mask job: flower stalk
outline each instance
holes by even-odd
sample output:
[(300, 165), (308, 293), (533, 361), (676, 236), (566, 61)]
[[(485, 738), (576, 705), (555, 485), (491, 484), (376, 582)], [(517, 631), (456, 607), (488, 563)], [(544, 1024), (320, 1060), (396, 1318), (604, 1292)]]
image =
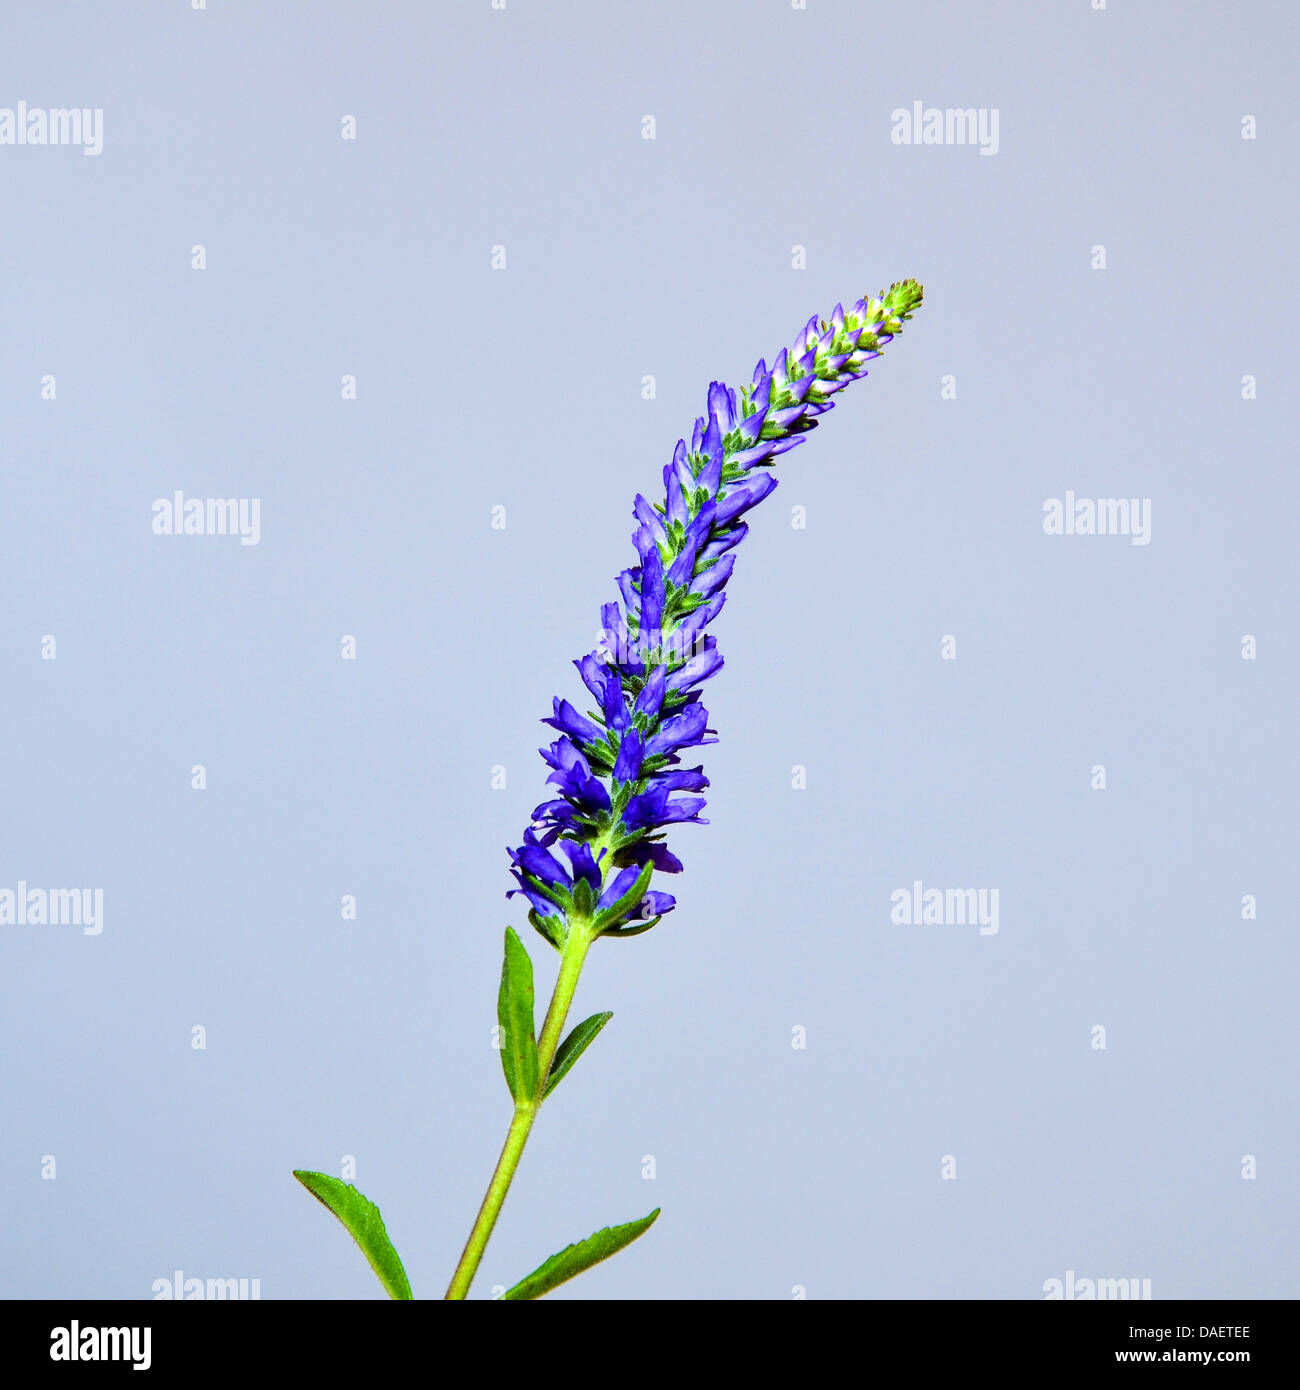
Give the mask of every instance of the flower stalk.
[(559, 973), (538, 1041), (539, 1085), (533, 1097), (517, 1101), (500, 1156), (462, 1254), (445, 1295), (446, 1300), (462, 1300), (466, 1298), (520, 1161), (537, 1113), (543, 1103), (545, 1087), (588, 951), (593, 939), (586, 930), (574, 930), (562, 951)]
[[(530, 926), (560, 954), (557, 981), (540, 1033), (535, 1032), (532, 963), (516, 932), (507, 927), (498, 1008), (500, 1060), (515, 1105), (503, 1148), (445, 1296), (465, 1300), (524, 1152), (538, 1110), (612, 1015), (594, 1014), (562, 1037), (588, 950), (601, 937), (628, 938), (649, 930), (677, 907), (674, 895), (650, 886), (655, 875), (681, 873), (684, 864), (665, 843), (669, 826), (700, 823), (709, 781), (702, 766), (682, 766), (687, 752), (718, 741), (700, 696), (724, 662), (709, 628), (724, 607), (738, 549), (750, 529), (744, 517), (776, 489), (775, 460), (802, 443), (848, 384), (861, 378), (922, 302), (921, 284), (908, 279), (825, 319), (811, 318), (769, 368), (762, 359), (738, 392), (714, 381), (689, 442), (680, 439), (663, 475), (663, 501), (634, 498), (636, 564), (616, 577), (620, 600), (604, 605), (599, 646), (573, 663), (595, 705), (584, 713), (560, 696), (544, 721), (558, 737), (540, 751), (555, 794), (535, 808), (520, 845), (509, 851), (516, 893), (526, 900)], [(321, 1173), (301, 1172), (296, 1175), (349, 1229), (394, 1299), (413, 1296), (375, 1207), (351, 1187)], [(503, 1295), (507, 1301), (534, 1300), (640, 1237), (658, 1217), (657, 1209), (639, 1220), (604, 1229), (552, 1256)]]
[[(709, 389), (706, 416), (697, 419), (689, 446), (681, 439), (664, 473), (665, 501), (653, 504), (637, 495), (633, 541), (640, 563), (617, 577), (622, 601), (602, 608), (603, 639), (596, 650), (573, 663), (600, 708), (585, 715), (557, 696), (548, 724), (561, 736), (541, 753), (560, 796), (537, 806), (522, 845), (511, 852), (512, 869), (535, 930), (561, 953), (560, 973), (538, 1044), (538, 1096), (518, 1103), (503, 1150), (447, 1297), (464, 1297), (521, 1158), (587, 951), (596, 937), (639, 935), (676, 907), (673, 895), (649, 889), (653, 872), (680, 873), (683, 864), (664, 844), (665, 826), (699, 822), (705, 799), (694, 794), (709, 786), (702, 767), (681, 768), (683, 750), (716, 742), (699, 688), (724, 665), (714, 637), (705, 631), (724, 604), (738, 546), (749, 530), (741, 518), (777, 487), (769, 465), (798, 444), (834, 404), (830, 397), (861, 376), (922, 301), (921, 285), (907, 280), (820, 321), (814, 316), (769, 370), (762, 360), (738, 393), (715, 381)], [(557, 843), (569, 865), (550, 852)]]

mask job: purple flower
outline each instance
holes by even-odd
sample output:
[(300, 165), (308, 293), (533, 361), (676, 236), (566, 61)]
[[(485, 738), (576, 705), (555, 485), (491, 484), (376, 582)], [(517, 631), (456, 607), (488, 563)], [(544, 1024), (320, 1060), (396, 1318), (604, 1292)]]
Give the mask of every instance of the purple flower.
[(510, 852), (516, 889), (530, 904), (530, 921), (553, 945), (562, 946), (575, 920), (598, 932), (633, 935), (676, 906), (673, 897), (647, 888), (653, 872), (681, 872), (681, 862), (663, 843), (664, 826), (703, 822), (705, 776), (702, 767), (681, 769), (681, 750), (715, 743), (701, 689), (725, 664), (714, 637), (704, 631), (722, 612), (738, 548), (750, 530), (743, 517), (772, 493), (778, 482), (769, 467), (815, 428), (839, 391), (860, 377), (921, 303), (921, 286), (905, 280), (877, 298), (860, 300), (847, 311), (838, 304), (828, 321), (812, 317), (769, 367), (760, 359), (748, 383), (736, 391), (715, 380), (688, 441), (680, 439), (663, 473), (664, 499), (658, 504), (638, 494), (633, 503), (637, 564), (618, 575), (619, 600), (602, 607), (602, 646), (574, 663), (597, 707), (584, 714), (557, 696), (547, 723), (562, 736), (541, 751), (558, 796), (537, 806), (522, 845)]

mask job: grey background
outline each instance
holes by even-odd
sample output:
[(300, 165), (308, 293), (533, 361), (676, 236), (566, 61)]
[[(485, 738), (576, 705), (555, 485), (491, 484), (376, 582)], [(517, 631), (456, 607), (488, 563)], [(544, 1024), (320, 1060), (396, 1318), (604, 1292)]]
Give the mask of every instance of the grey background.
[[(574, 1238), (663, 1205), (650, 1236), (555, 1297), (1039, 1297), (1051, 1277), (1146, 1277), (1160, 1296), (1295, 1296), (1295, 1175), (1296, 425), (1296, 8), (1286, 3), (852, 3), (438, 4), (11, 6), (0, 64), (0, 105), (103, 107), (105, 151), (2, 147), (3, 749), (0, 885), (102, 886), (106, 929), (0, 928), (0, 1293), (148, 1298), (158, 1277), (260, 1277), (263, 1297), (382, 1297), (351, 1243), (288, 1175), (356, 1155), (358, 1185), (381, 1205), (419, 1297), (440, 1297), (496, 1155), (509, 1110), (491, 1035), (507, 879), (505, 854), (542, 794), (541, 725), (630, 556), (631, 496), (649, 490), (718, 375), (736, 383), (814, 313), (911, 274), (928, 287), (916, 322), (779, 470), (783, 485), (756, 515), (718, 631), (729, 665), (712, 687), (711, 827), (679, 829), (679, 910), (646, 937), (596, 948), (576, 1008), (617, 1017), (544, 1112), (475, 1290), (484, 1297)], [(262, 499), (262, 543), (152, 535), (151, 502), (174, 492)], [(913, 882), (1000, 889), (1001, 931), (890, 925), (890, 891)], [(913, 103), (999, 108), (1001, 152), (890, 144), (890, 111)], [(1151, 497), (1153, 542), (1043, 535), (1044, 498)], [(545, 986), (551, 951), (527, 932)]]

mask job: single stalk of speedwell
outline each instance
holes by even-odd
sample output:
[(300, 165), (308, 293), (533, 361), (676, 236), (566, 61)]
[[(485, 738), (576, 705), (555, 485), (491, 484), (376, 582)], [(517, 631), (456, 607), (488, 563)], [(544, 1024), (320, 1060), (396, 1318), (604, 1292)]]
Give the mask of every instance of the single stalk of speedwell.
[[(563, 1033), (587, 954), (598, 938), (639, 936), (676, 907), (674, 897), (651, 886), (655, 874), (679, 874), (684, 866), (666, 844), (667, 827), (701, 820), (708, 780), (701, 766), (683, 767), (688, 751), (717, 741), (701, 698), (704, 683), (724, 665), (710, 626), (724, 607), (738, 547), (749, 531), (743, 517), (778, 486), (771, 466), (810, 432), (844, 386), (860, 378), (922, 302), (922, 285), (908, 279), (825, 319), (812, 318), (770, 366), (760, 360), (749, 383), (734, 391), (714, 381), (689, 443), (681, 439), (663, 474), (664, 500), (634, 499), (636, 564), (618, 575), (619, 600), (602, 607), (602, 638), (596, 649), (574, 663), (596, 706), (585, 714), (558, 696), (545, 723), (559, 736), (541, 751), (555, 795), (536, 807), (522, 844), (510, 851), (511, 868), (531, 926), (561, 957), (556, 985), (539, 1034), (535, 1030), (532, 962), (518, 934), (507, 926), (498, 1004), (501, 1059), (514, 1108), (502, 1150), (445, 1298), (466, 1299), (540, 1107), (613, 1015), (599, 1012)], [(410, 1285), (376, 1208), (351, 1185), (320, 1172), (296, 1170), (294, 1175), (345, 1224), (392, 1298), (411, 1299)], [(638, 1220), (602, 1230), (552, 1256), (502, 1296), (508, 1301), (535, 1300), (639, 1237), (658, 1217), (658, 1209)]]

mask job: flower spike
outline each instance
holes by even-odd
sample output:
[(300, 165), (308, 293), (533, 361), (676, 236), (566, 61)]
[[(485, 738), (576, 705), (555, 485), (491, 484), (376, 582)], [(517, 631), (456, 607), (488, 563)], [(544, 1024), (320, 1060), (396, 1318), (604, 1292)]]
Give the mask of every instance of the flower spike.
[[(681, 769), (681, 751), (717, 742), (701, 698), (702, 686), (725, 664), (714, 637), (705, 630), (721, 611), (748, 523), (742, 519), (778, 486), (770, 467), (817, 426), (840, 390), (860, 378), (922, 303), (922, 285), (906, 279), (877, 297), (837, 306), (828, 320), (813, 316), (768, 367), (762, 358), (739, 391), (713, 381), (689, 442), (680, 439), (663, 474), (664, 500), (635, 497), (633, 542), (639, 562), (618, 577), (619, 600), (602, 607), (602, 643), (574, 664), (596, 705), (584, 714), (559, 696), (546, 723), (562, 736), (541, 751), (558, 796), (537, 806), (522, 845), (511, 851), (512, 869), (535, 929), (560, 950), (577, 920), (601, 934), (632, 935), (674, 908), (672, 896), (648, 889), (651, 872), (680, 873), (681, 861), (662, 843), (665, 826), (704, 821), (703, 768)], [(571, 872), (551, 851), (564, 850)]]

